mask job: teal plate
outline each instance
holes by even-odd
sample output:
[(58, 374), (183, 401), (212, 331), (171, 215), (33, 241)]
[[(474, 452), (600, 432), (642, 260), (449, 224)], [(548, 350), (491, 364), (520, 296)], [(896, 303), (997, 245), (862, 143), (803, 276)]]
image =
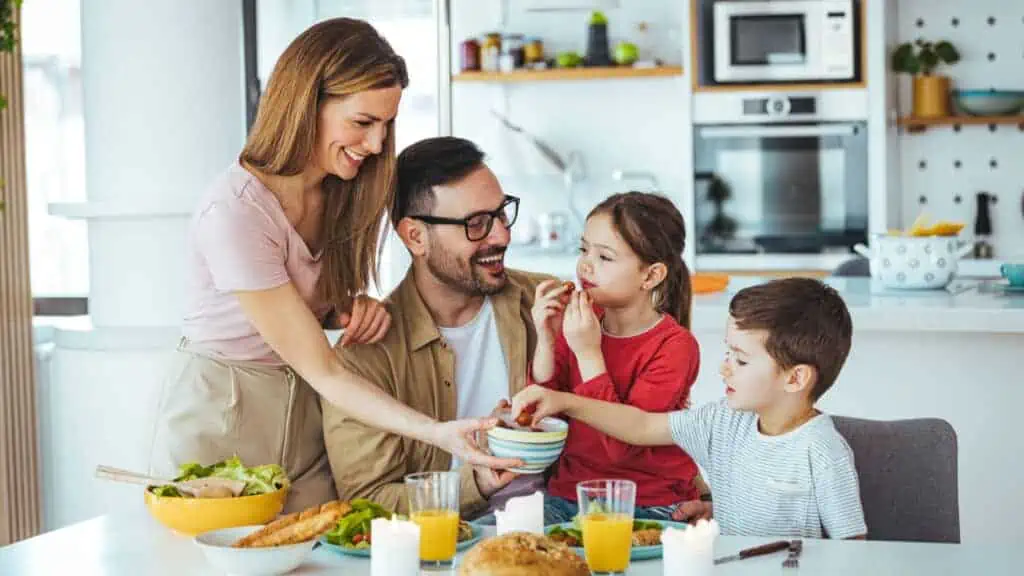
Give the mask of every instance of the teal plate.
[[(654, 546), (632, 546), (630, 560), (644, 560), (662, 558), (662, 545)], [(668, 521), (651, 520), (643, 519), (645, 521), (655, 522), (662, 525), (662, 529), (672, 527), (682, 529), (688, 525), (683, 523)], [(558, 527), (566, 529), (575, 527), (572, 522), (567, 522), (563, 523), (549, 525), (545, 527), (545, 533), (549, 533), (553, 528)], [(573, 547), (571, 548), (581, 556), (585, 556), (583, 547)]]
[[(321, 536), (319, 540), (321, 545), (335, 553), (351, 556), (370, 558), (371, 548), (349, 548), (333, 544), (327, 541), (326, 536)], [(482, 528), (470, 522), (469, 524), (472, 530), (473, 536), (468, 540), (457, 543), (457, 552), (463, 552), (481, 540), (483, 533)]]

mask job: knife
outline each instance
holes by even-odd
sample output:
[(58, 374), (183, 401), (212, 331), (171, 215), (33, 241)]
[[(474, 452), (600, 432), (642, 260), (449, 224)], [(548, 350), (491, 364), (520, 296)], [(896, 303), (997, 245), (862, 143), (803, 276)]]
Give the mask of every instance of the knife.
[(784, 540), (745, 549), (736, 554), (719, 558), (714, 560), (714, 564), (717, 565), (737, 560), (774, 553), (787, 549), (790, 545), (789, 541)]

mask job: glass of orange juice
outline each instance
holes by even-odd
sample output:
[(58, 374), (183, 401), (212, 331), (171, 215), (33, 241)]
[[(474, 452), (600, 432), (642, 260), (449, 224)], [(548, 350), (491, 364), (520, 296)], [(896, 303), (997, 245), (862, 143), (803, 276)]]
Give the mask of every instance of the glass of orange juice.
[(429, 570), (450, 570), (456, 553), (459, 519), (459, 494), (460, 478), (457, 471), (449, 472), (430, 472), (405, 475), (405, 483), (409, 500), (411, 520), (420, 526), (420, 552), (421, 568)]
[(629, 566), (632, 542), (632, 531), (636, 492), (636, 484), (628, 480), (609, 479), (588, 481), (577, 484), (577, 493), (584, 551), (588, 566), (594, 575), (624, 575)]

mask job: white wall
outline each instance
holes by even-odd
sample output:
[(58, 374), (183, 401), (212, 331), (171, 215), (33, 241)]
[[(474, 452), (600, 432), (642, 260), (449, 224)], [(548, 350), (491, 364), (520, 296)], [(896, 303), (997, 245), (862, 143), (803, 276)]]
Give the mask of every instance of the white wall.
[[(499, 176), (507, 193), (522, 196), (521, 220), (552, 210), (567, 210), (567, 193), (557, 172), (534, 150), (525, 137), (508, 132), (489, 112), (493, 108), (556, 149), (563, 157), (575, 149), (583, 155), (587, 180), (577, 187), (578, 206), (583, 213), (611, 193), (647, 187), (644, 181), (613, 182), (611, 175), (615, 169), (651, 172), (689, 220), (692, 207), (689, 76), (685, 76), (670, 78), (504, 84), (452, 83), (453, 134), (473, 140), (489, 155), (488, 163)], [(454, 0), (452, 20), (453, 69), (458, 69), (460, 41), (494, 31), (542, 37), (549, 58), (566, 49), (584, 54), (589, 14), (585, 12), (527, 13), (519, 2), (510, 2), (503, 27), (500, 3)], [(636, 24), (649, 22), (653, 53), (670, 64), (681, 65), (688, 32), (686, 3), (651, 0), (620, 2), (618, 8), (605, 11), (609, 24), (609, 38), (612, 45), (619, 40), (637, 41)]]

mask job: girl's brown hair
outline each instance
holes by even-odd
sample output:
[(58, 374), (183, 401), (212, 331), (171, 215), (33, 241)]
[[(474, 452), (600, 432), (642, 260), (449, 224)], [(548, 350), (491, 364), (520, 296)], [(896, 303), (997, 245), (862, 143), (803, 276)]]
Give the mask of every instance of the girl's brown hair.
[(637, 256), (648, 265), (662, 262), (667, 268), (667, 276), (653, 291), (654, 305), (659, 311), (670, 315), (681, 325), (689, 329), (692, 303), (692, 287), (688, 268), (682, 257), (685, 245), (685, 224), (682, 215), (670, 200), (663, 196), (649, 193), (629, 192), (612, 195), (596, 206), (588, 215), (588, 219), (598, 214), (608, 214), (616, 230)]
[[(318, 23), (303, 32), (288, 46), (275, 65), (247, 141), (239, 157), (240, 161), (267, 174), (289, 176), (300, 174), (314, 156), (319, 107), (330, 98), (348, 96), (362, 91), (409, 85), (405, 62), (372, 26), (360, 19), (336, 18)], [(394, 120), (388, 126), (381, 153), (366, 158), (356, 177), (349, 182), (332, 175), (327, 175), (322, 184), (325, 199), (320, 236), (323, 240), (322, 269), (318, 285), (319, 296), (340, 311), (347, 310), (355, 296), (366, 291), (371, 281), (378, 282), (377, 264), (384, 212), (391, 205), (394, 193), (395, 161)]]

